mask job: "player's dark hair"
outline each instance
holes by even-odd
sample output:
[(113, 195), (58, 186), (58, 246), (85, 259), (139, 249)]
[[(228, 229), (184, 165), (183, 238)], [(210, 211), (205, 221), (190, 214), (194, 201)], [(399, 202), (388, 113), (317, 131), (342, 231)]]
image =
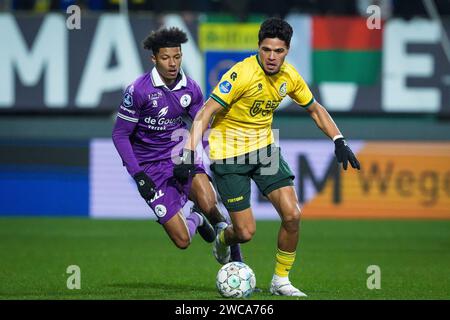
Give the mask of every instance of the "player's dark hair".
[(258, 45), (260, 45), (262, 41), (266, 38), (278, 38), (281, 40), (283, 40), (288, 48), (290, 47), (290, 43), (293, 32), (293, 30), (289, 23), (279, 18), (269, 18), (261, 24), (258, 36)]
[(143, 48), (148, 50), (152, 50), (153, 54), (157, 54), (160, 48), (181, 47), (181, 43), (185, 43), (188, 41), (186, 33), (179, 29), (180, 28), (173, 27), (169, 28), (163, 28), (156, 31), (152, 31), (142, 42)]

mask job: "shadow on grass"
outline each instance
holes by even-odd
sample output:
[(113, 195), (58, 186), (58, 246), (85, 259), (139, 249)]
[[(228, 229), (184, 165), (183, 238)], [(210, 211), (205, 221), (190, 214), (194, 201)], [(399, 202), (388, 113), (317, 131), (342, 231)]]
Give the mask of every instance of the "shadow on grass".
[(192, 291), (206, 293), (212, 293), (217, 294), (217, 289), (216, 291), (215, 287), (198, 286), (187, 284), (172, 284), (168, 283), (148, 282), (142, 283), (144, 282), (136, 282), (132, 283), (114, 283), (107, 286), (110, 287), (125, 289), (141, 289), (150, 290), (148, 289), (154, 290), (175, 291), (179, 292)]
[[(110, 288), (130, 290), (148, 290), (145, 294), (135, 292), (131, 296), (138, 298), (142, 298), (146, 299), (151, 298), (157, 298), (166, 297), (176, 293), (176, 296), (171, 299), (193, 299), (230, 300), (242, 300), (238, 298), (234, 299), (223, 298), (218, 293), (215, 287), (198, 286), (187, 284), (173, 284), (153, 282), (148, 282), (144, 283), (140, 282), (136, 282), (132, 283), (116, 283), (108, 285)], [(298, 297), (285, 297), (272, 295), (269, 291), (257, 287), (256, 291), (252, 295), (252, 296), (243, 300), (296, 300), (303, 299)], [(183, 294), (183, 296), (179, 296), (178, 294)], [(163, 296), (160, 292), (164, 292)]]

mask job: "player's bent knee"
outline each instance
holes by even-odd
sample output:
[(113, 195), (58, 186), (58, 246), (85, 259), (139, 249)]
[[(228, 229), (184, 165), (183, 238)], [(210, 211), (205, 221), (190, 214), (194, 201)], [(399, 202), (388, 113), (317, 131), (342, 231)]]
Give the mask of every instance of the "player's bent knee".
[(190, 243), (190, 241), (189, 237), (178, 237), (174, 239), (173, 240), (173, 241), (177, 248), (181, 249), (185, 249), (189, 247)]
[(300, 221), (300, 214), (291, 214), (293, 215), (288, 215), (284, 216), (283, 220), (283, 224), (284, 223), (291, 225), (298, 225)]
[(188, 241), (183, 241), (179, 240), (181, 241), (175, 241), (175, 244), (178, 248), (183, 250), (188, 248), (190, 244), (190, 242)]
[(246, 229), (248, 228), (244, 229), (236, 230), (235, 233), (240, 243), (244, 243), (250, 241), (253, 237), (255, 233), (256, 230), (252, 229)]
[(289, 231), (297, 231), (299, 227), (301, 212), (299, 209), (293, 209), (283, 215), (282, 222), (283, 226)]
[(214, 197), (211, 197), (207, 195), (205, 195), (200, 197), (199, 197), (197, 206), (198, 205), (199, 206), (203, 213), (208, 214), (212, 212), (216, 209), (216, 202)]

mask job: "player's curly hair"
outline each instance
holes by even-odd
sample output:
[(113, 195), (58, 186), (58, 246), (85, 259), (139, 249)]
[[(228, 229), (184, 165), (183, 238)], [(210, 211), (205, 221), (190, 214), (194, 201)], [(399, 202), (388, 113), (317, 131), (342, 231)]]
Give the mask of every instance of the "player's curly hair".
[(162, 28), (156, 31), (152, 31), (142, 42), (143, 48), (148, 50), (152, 50), (153, 54), (157, 54), (160, 48), (177, 47), (181, 47), (181, 43), (185, 43), (188, 41), (186, 33), (180, 29), (175, 27), (169, 28)]
[(286, 44), (289, 49), (291, 39), (293, 32), (291, 25), (285, 21), (279, 18), (269, 18), (261, 24), (258, 36), (258, 45), (260, 45), (262, 41), (266, 38), (278, 38), (286, 43)]

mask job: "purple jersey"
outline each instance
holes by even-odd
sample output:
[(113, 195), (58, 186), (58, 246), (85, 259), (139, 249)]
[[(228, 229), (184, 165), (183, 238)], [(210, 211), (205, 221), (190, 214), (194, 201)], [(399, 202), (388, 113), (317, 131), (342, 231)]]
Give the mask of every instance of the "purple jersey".
[(132, 175), (142, 170), (142, 165), (156, 161), (171, 159), (174, 147), (178, 145), (183, 138), (174, 134), (175, 130), (188, 128), (182, 118), (188, 115), (192, 120), (203, 105), (203, 96), (200, 88), (197, 83), (188, 77), (180, 70), (181, 79), (171, 89), (165, 85), (156, 69), (155, 67), (151, 72), (144, 74), (127, 87), (120, 105), (113, 133), (113, 141), (128, 171)]

